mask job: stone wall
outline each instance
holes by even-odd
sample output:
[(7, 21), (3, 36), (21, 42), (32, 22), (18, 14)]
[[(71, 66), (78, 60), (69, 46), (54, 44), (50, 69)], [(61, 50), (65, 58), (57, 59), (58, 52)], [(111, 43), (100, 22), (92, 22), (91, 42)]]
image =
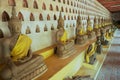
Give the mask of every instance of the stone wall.
[[(39, 50), (52, 45), (56, 43), (56, 39), (55, 39), (57, 28), (57, 19), (58, 21), (60, 10), (62, 13), (62, 15), (65, 21), (64, 27), (67, 31), (68, 35), (68, 39), (72, 38), (70, 37), (75, 37), (75, 33), (77, 16), (80, 15), (82, 20), (82, 23), (86, 31), (88, 15), (90, 17), (92, 24), (92, 28), (94, 24), (94, 20), (95, 16), (97, 19), (108, 19), (110, 18), (110, 14), (108, 10), (106, 9), (99, 3), (95, 0), (4, 0), (0, 0), (0, 29), (3, 31), (4, 37), (10, 36), (10, 33), (8, 29), (8, 24), (7, 22), (11, 16), (11, 6), (16, 5), (16, 9), (18, 17), (22, 20), (22, 28), (21, 32), (24, 34), (29, 35), (33, 42), (32, 45), (32, 50), (35, 51)], [(36, 32), (36, 28), (40, 28), (40, 32)], [(31, 30), (29, 31), (31, 32), (26, 34), (27, 29)], [(44, 29), (47, 28), (47, 31)], [(52, 30), (51, 28), (52, 26)]]

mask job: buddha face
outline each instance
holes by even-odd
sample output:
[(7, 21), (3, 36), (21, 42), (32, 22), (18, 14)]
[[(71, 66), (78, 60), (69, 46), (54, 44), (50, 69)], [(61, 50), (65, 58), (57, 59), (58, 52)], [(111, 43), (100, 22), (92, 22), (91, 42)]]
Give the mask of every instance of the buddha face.
[(14, 24), (16, 23), (9, 25), (9, 28), (12, 35), (18, 33), (22, 32), (21, 31), (21, 24), (17, 23), (19, 24)]

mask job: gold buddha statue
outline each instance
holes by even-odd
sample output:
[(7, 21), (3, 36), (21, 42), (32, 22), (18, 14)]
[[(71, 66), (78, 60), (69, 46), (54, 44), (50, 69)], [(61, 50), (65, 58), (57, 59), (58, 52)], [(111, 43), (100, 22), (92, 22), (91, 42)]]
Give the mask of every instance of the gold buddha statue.
[(64, 28), (64, 20), (62, 18), (61, 11), (60, 14), (58, 21), (58, 29), (56, 39), (57, 37), (57, 55), (62, 58), (64, 58), (68, 57), (74, 53), (76, 51), (74, 47), (74, 40), (68, 40), (67, 37), (68, 34)]
[(88, 39), (95, 39), (96, 37), (95, 32), (94, 32), (92, 27), (91, 24), (90, 17), (88, 15), (87, 26), (87, 31)]
[(0, 40), (0, 66), (1, 64), (0, 69), (0, 79), (5, 80), (30, 80), (39, 75), (43, 74), (47, 70), (47, 66), (45, 65), (44, 60), (42, 56), (36, 54), (32, 54), (31, 47), (30, 49), (32, 41), (28, 36), (27, 36), (23, 34), (21, 34), (21, 26), (22, 26), (21, 22), (18, 18), (17, 16), (16, 18), (16, 11), (14, 5), (12, 8), (12, 16), (8, 22), (8, 26), (11, 33), (11, 36), (7, 38), (4, 38)]
[(76, 35), (76, 44), (82, 44), (86, 42), (88, 38), (88, 37), (85, 33), (83, 26), (81, 22), (81, 18), (79, 14), (77, 20)]

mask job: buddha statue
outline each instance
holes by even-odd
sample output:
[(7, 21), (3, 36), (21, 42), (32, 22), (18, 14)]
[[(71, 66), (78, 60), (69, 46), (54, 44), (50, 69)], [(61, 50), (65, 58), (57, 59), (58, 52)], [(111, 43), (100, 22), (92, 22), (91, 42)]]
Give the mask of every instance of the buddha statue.
[(56, 39), (57, 37), (57, 55), (62, 58), (64, 58), (68, 57), (74, 53), (75, 51), (74, 44), (74, 40), (69, 40), (67, 39), (67, 35), (68, 35), (65, 29), (64, 28), (64, 20), (62, 18), (61, 11), (60, 14), (58, 21), (58, 29)]
[[(94, 30), (97, 38), (98, 37), (102, 34), (100, 33), (99, 24), (97, 22), (97, 18), (95, 16), (94, 21)], [(99, 20), (98, 21), (99, 23)]]
[(96, 38), (95, 32), (94, 32), (92, 28), (91, 23), (89, 16), (88, 15), (87, 26), (87, 31), (88, 39), (92, 39)]
[(93, 64), (95, 63), (96, 59), (96, 55), (95, 50), (96, 52), (96, 47), (95, 43), (93, 43), (89, 45), (85, 55), (85, 59), (86, 63), (94, 65)]
[(108, 45), (109, 43), (110, 42), (106, 40), (105, 35), (106, 30), (103, 28), (101, 28), (101, 37), (100, 35), (101, 40), (101, 44), (104, 46)]
[(103, 50), (100, 38), (101, 37), (97, 37), (96, 46), (96, 52), (97, 54), (101, 54), (102, 52), (102, 48)]
[(76, 35), (76, 44), (82, 44), (86, 42), (88, 38), (88, 37), (85, 33), (84, 28), (83, 30), (83, 26), (81, 22), (81, 18), (79, 14), (77, 20)]
[(47, 67), (44, 62), (44, 60), (42, 56), (36, 54), (32, 54), (31, 48), (30, 48), (32, 41), (29, 37), (23, 34), (21, 34), (21, 26), (22, 26), (21, 22), (18, 18), (17, 16), (16, 18), (16, 11), (14, 5), (12, 8), (12, 16), (8, 22), (8, 27), (11, 33), (11, 36), (7, 38), (0, 39), (0, 66), (1, 64), (0, 69), (0, 79), (5, 80), (30, 80), (34, 78), (39, 75), (42, 75), (45, 71), (46, 73)]
[[(95, 16), (94, 21), (94, 29), (96, 36), (97, 40), (96, 41), (96, 53), (101, 54), (102, 52), (102, 47), (100, 37), (101, 35), (99, 27), (99, 24), (97, 24), (97, 20)], [(100, 19), (99, 18), (99, 20), (100, 20)]]

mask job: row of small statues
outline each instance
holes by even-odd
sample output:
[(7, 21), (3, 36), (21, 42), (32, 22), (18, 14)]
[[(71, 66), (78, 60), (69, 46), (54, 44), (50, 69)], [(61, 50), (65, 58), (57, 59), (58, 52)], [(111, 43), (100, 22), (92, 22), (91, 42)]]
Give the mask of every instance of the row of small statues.
[[(47, 67), (42, 56), (36, 54), (32, 54), (31, 47), (32, 40), (27, 36), (23, 34), (21, 34), (21, 22), (16, 15), (16, 11), (14, 5), (12, 8), (12, 15), (9, 21), (8, 22), (8, 26), (11, 33), (11, 36), (7, 38), (0, 39), (0, 78), (2, 78), (4, 80), (29, 80), (39, 75), (41, 75), (47, 71)], [(61, 14), (60, 14), (58, 22), (58, 26), (59, 30), (57, 32), (57, 55), (61, 57), (66, 57), (72, 54), (76, 51), (74, 45), (74, 39), (70, 40), (67, 39), (67, 33), (63, 27), (64, 27), (64, 20), (62, 18)], [(90, 54), (92, 54), (85, 59), (89, 59), (88, 62), (89, 64), (91, 61), (91, 56), (93, 56), (93, 53), (90, 52), (94, 49), (92, 48), (91, 50), (91, 46), (94, 47), (93, 45), (90, 45), (90, 49), (88, 49), (88, 55)], [(84, 41), (86, 39), (88, 39), (87, 36), (86, 34), (85, 37), (82, 35), (83, 36), (81, 40), (81, 35), (77, 35), (78, 37), (79, 42), (77, 43)], [(89, 34), (88, 33), (88, 37), (90, 35), (89, 39), (90, 38), (95, 37), (95, 33), (91, 31), (93, 33)], [(97, 47), (101, 46), (100, 41), (101, 41), (98, 37)], [(101, 53), (100, 50), (96, 50)], [(93, 35), (94, 33), (94, 37)]]

